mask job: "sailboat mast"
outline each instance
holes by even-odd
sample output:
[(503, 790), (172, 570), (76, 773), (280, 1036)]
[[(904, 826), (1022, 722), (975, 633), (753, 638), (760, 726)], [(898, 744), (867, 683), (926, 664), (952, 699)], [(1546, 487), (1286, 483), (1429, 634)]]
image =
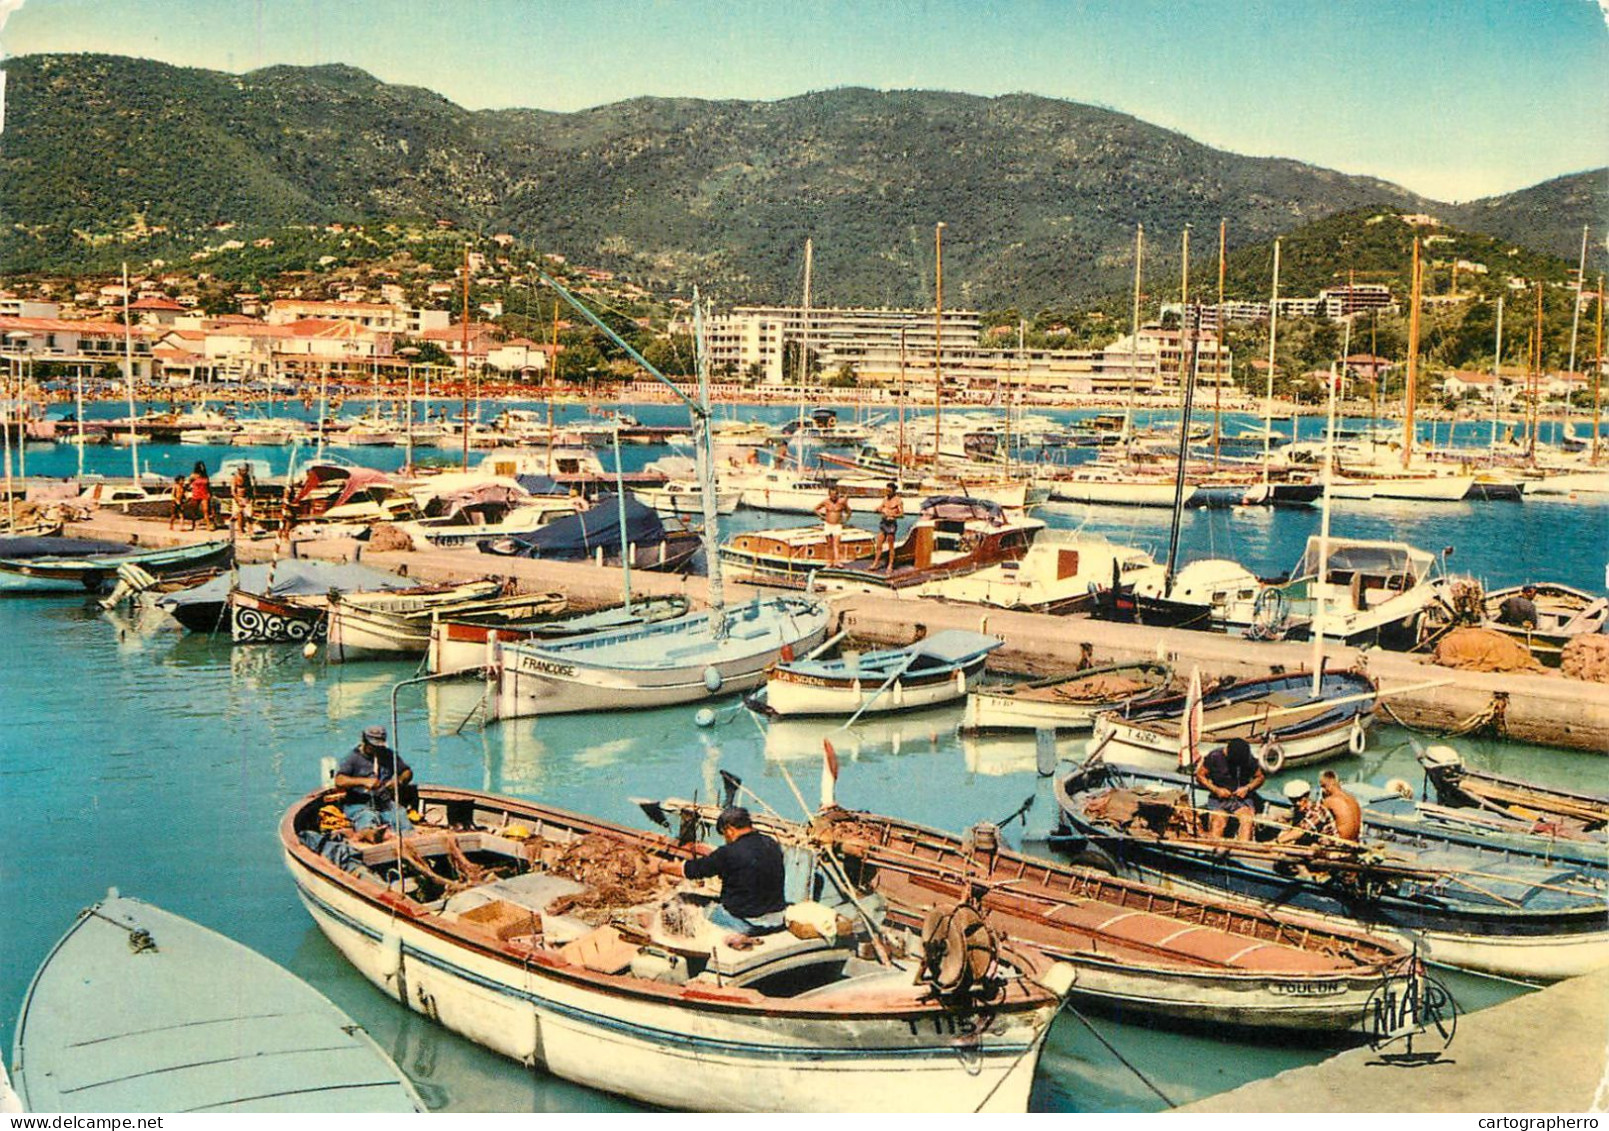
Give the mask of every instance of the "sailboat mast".
[(1411, 274), (1411, 288), (1409, 334), (1405, 393), (1404, 440), (1402, 464), (1405, 469), (1411, 465), (1415, 434), (1416, 389), (1420, 326), (1421, 281), (1420, 242), (1417, 235), (1413, 239)]
[(1540, 404), (1539, 400), (1542, 365), (1542, 346), (1543, 306), (1542, 285), (1539, 280), (1535, 286), (1535, 319), (1533, 332), (1530, 382), (1530, 403), (1528, 407), (1528, 430), (1527, 455), (1534, 464), (1540, 419)]
[(693, 417), (695, 449), (704, 523), (703, 538), (707, 575), (707, 590), (712, 630), (717, 637), (724, 636), (726, 631), (723, 574), (718, 550), (719, 536), (716, 500), (716, 474), (712, 449), (708, 351), (706, 342), (702, 301), (695, 286), (694, 293), (694, 322), (696, 365), (699, 382), (699, 397)]
[(1176, 577), (1175, 568), (1181, 531), (1188, 448), (1188, 437), (1198, 359), (1197, 336), (1191, 336), (1188, 360), (1182, 362), (1181, 432), (1176, 467), (1175, 495), (1171, 519), (1169, 546), (1164, 577), (1163, 598), (1169, 597)]
[(469, 466), (470, 424), (469, 343), (469, 306), (470, 272), (469, 247), (466, 242), (463, 249), (463, 281), (461, 335), (462, 373), (462, 412), (463, 418), (462, 469), (467, 471)]
[(1334, 475), (1334, 453), (1336, 414), (1336, 374), (1332, 364), (1329, 383), (1321, 521), (1317, 567), (1317, 575), (1313, 582), (1313, 609), (1310, 633), (1313, 643), (1313, 673), (1312, 696), (1318, 698), (1322, 684), (1325, 588), (1329, 575), (1329, 552), (1332, 491)]
[(1592, 439), (1590, 462), (1595, 466), (1599, 459), (1601, 404), (1601, 381), (1604, 364), (1603, 349), (1604, 323), (1604, 276), (1598, 276), (1597, 297), (1596, 342), (1595, 346), (1593, 392), (1593, 416)]
[(559, 301), (555, 297), (551, 331), (551, 351), (545, 401), (546, 407), (547, 440), (546, 473), (550, 478), (553, 472), (553, 450), (555, 438), (554, 398), (557, 360), (559, 349), (558, 342), (559, 320)]
[[(1589, 231), (1589, 226), (1584, 224), (1577, 273), (1577, 283), (1572, 318), (1572, 324), (1567, 367), (1567, 380), (1572, 386), (1576, 373), (1577, 346), (1580, 316), (1585, 279), (1585, 268)], [(1570, 394), (1568, 390), (1562, 400), (1560, 441), (1562, 447), (1563, 431), (1567, 428), (1570, 409)]]
[(1221, 441), (1222, 366), (1224, 331), (1224, 301), (1226, 266), (1226, 245), (1227, 219), (1221, 217), (1219, 234), (1218, 283), (1215, 328), (1216, 338), (1213, 369), (1214, 383), (1213, 468), (1217, 471), (1220, 465)]
[(906, 444), (905, 421), (906, 398), (905, 394), (906, 384), (906, 328), (901, 326), (899, 333), (898, 403), (897, 408), (897, 442), (896, 463), (899, 477), (903, 479), (906, 462)]
[(616, 465), (616, 484), (617, 518), (620, 530), (623, 598), (623, 607), (628, 616), (631, 611), (631, 570), (632, 546), (628, 538), (625, 490), (623, 482), (623, 465), (620, 441), (620, 418), (618, 413), (614, 417), (613, 438), (613, 448)]
[(801, 473), (805, 466), (804, 450), (805, 438), (805, 405), (808, 394), (807, 386), (809, 373), (809, 342), (812, 274), (813, 266), (813, 239), (806, 238), (801, 317), (799, 377), (799, 397), (796, 436), (796, 462)]
[(935, 227), (935, 337), (934, 360), (934, 402), (935, 410), (933, 468), (937, 473), (941, 449), (942, 375), (941, 369), (942, 347), (943, 274), (942, 267), (942, 234), (946, 226), (945, 222), (938, 222)]
[(133, 479), (136, 487), (140, 481), (138, 450), (138, 434), (136, 424), (136, 402), (135, 389), (136, 381), (132, 347), (132, 327), (129, 298), (129, 277), (126, 261), (122, 266), (122, 273), (126, 379), (129, 415), (129, 433), (132, 457)]
[(1124, 422), (1120, 442), (1126, 444), (1132, 430), (1130, 426), (1132, 409), (1137, 396), (1138, 340), (1142, 294), (1143, 224), (1136, 224), (1134, 277), (1131, 318), (1131, 347), (1129, 369), (1129, 392), (1124, 412)]
[(1493, 410), (1490, 451), (1495, 459), (1499, 428), (1499, 414), (1498, 409), (1501, 366), (1504, 301), (1504, 295), (1498, 294), (1495, 323), (1492, 401)]
[[(1280, 241), (1277, 237), (1274, 242), (1269, 327), (1269, 337), (1265, 399), (1265, 419), (1262, 468), (1262, 482), (1266, 492), (1269, 480), (1273, 407), (1273, 379), (1274, 375), (1279, 293)], [(1293, 419), (1293, 443), (1296, 438)]]

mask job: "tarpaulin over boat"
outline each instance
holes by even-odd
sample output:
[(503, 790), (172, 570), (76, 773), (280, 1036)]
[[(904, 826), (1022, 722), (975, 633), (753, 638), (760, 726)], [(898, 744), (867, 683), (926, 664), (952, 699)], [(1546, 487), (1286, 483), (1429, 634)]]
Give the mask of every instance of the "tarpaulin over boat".
[[(618, 551), (622, 543), (619, 507), (616, 496), (600, 496), (587, 511), (555, 521), (527, 535), (516, 536), (511, 540), (518, 545), (515, 556), (555, 559), (588, 558), (600, 545), (607, 552)], [(628, 494), (625, 501), (626, 541), (640, 547), (657, 545), (665, 540), (665, 529), (657, 513)]]
[(101, 555), (125, 555), (139, 552), (140, 547), (120, 542), (49, 536), (0, 537), (0, 560), (26, 560), (34, 558), (77, 558)]
[[(1403, 543), (1375, 542), (1338, 542), (1332, 538), (1329, 548), (1329, 571), (1385, 577), (1409, 574), (1417, 578), (1425, 576), (1434, 560), (1430, 554)], [(1308, 577), (1318, 575), (1320, 539), (1310, 536), (1301, 560), (1293, 573), (1292, 577)]]
[(313, 596), (326, 594), (332, 589), (348, 592), (409, 589), (419, 585), (417, 580), (358, 564), (292, 559), (271, 563), (254, 563), (240, 566), (235, 572), (222, 574), (194, 587), (163, 596), (157, 602), (158, 607), (172, 609), (194, 604), (223, 602), (234, 587), (258, 595), (287, 596)]
[(926, 498), (921, 505), (921, 517), (938, 521), (986, 521), (994, 525), (1003, 525), (1006, 521), (1003, 509), (992, 501), (970, 497), (945, 495)]

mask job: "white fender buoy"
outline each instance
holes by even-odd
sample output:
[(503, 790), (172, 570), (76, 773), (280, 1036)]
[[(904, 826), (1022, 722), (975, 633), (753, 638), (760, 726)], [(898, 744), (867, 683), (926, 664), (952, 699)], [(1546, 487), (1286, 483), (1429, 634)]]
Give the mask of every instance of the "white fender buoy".
[(332, 785), (338, 768), (338, 760), (332, 756), (326, 756), (320, 759), (320, 782), (323, 787), (327, 788)]
[(397, 976), (402, 967), (403, 953), (401, 935), (392, 933), (382, 936), (380, 943), (380, 971), (385, 979), (389, 981)]
[(719, 691), (723, 684), (724, 680), (722, 675), (718, 669), (712, 665), (706, 668), (703, 673), (703, 682), (707, 690), (713, 694)]
[(716, 713), (712, 708), (706, 707), (702, 707), (695, 713), (694, 720), (696, 725), (701, 728), (707, 728), (713, 726), (716, 721)]
[(958, 669), (956, 673), (956, 686), (958, 695), (965, 695), (967, 690), (967, 681), (965, 671)]
[(302, 653), (305, 659), (311, 660), (316, 657), (318, 649), (317, 644), (313, 641), (309, 641), (303, 646)]
[(1285, 763), (1285, 753), (1278, 742), (1271, 739), (1260, 748), (1257, 755), (1258, 763), (1266, 773), (1278, 773)]
[(1367, 742), (1367, 735), (1360, 721), (1354, 717), (1348, 739), (1348, 749), (1354, 755), (1360, 755), (1364, 752)]

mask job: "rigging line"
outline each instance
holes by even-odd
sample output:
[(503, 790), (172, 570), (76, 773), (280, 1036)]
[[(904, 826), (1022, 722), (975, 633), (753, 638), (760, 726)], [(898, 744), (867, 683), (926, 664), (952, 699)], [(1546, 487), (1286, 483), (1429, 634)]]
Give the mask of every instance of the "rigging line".
[(1064, 1003), (1063, 1008), (1079, 1021), (1100, 1044), (1104, 1047), (1126, 1068), (1131, 1072), (1152, 1092), (1157, 1096), (1171, 1109), (1179, 1106), (1098, 1031), (1092, 1023), (1075, 1007), (1071, 1005), (1070, 1000)]

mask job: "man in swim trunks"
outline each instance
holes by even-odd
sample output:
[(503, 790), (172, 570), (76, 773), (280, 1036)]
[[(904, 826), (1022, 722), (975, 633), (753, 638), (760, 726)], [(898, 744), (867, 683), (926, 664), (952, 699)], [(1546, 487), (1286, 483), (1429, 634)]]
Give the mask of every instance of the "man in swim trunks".
[(838, 487), (834, 486), (830, 489), (828, 498), (815, 507), (815, 513), (822, 519), (828, 540), (828, 565), (833, 566), (839, 565), (840, 539), (845, 518), (849, 511), (849, 505)]
[(904, 515), (903, 504), (899, 497), (897, 484), (891, 481), (886, 485), (884, 498), (879, 501), (876, 510), (880, 520), (871, 567), (874, 571), (885, 547), (887, 551), (887, 573), (891, 574), (894, 567), (895, 545), (898, 521)]

